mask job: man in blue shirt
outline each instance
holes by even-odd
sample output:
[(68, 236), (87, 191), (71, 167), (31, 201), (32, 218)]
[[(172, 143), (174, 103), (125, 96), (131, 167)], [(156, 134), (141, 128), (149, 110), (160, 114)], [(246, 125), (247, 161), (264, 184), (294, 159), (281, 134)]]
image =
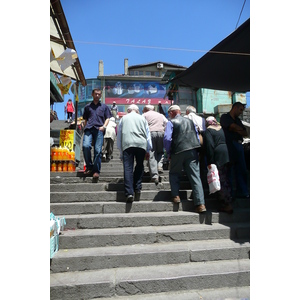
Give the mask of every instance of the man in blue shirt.
[(193, 191), (193, 198), (196, 212), (201, 213), (206, 211), (203, 188), (200, 176), (200, 166), (198, 152), (200, 146), (200, 142), (196, 128), (192, 120), (182, 117), (179, 105), (173, 105), (168, 108), (168, 113), (171, 120), (167, 122), (164, 138), (164, 147), (168, 155), (171, 160), (170, 165), (169, 178), (171, 189), (172, 201), (175, 203), (180, 203), (179, 191), (181, 171), (184, 169), (187, 175)]
[[(89, 104), (84, 107), (83, 118), (85, 120), (84, 125), (83, 148), (83, 152), (86, 165), (85, 175), (89, 175), (93, 174), (93, 178), (98, 179), (100, 174), (101, 166), (102, 148), (105, 131), (109, 121), (111, 114), (109, 107), (101, 102), (100, 99), (102, 95), (102, 91), (98, 88), (92, 90), (93, 101)], [(92, 162), (91, 154), (92, 142), (94, 140), (94, 161)]]

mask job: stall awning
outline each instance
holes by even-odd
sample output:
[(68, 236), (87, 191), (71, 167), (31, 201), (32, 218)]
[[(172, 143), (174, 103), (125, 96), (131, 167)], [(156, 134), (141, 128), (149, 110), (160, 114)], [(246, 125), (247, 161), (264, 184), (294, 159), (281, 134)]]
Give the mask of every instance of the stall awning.
[(246, 21), (232, 33), (213, 48), (196, 62), (187, 69), (176, 76), (170, 81), (179, 85), (192, 87), (196, 89), (203, 88), (236, 92), (246, 92), (250, 91), (250, 18)]
[[(66, 19), (60, 1), (54, 0), (50, 0), (50, 45), (53, 51), (56, 58), (60, 56), (66, 48), (72, 49), (76, 51)], [(69, 67), (62, 71), (56, 60), (53, 60), (50, 64), (50, 70), (55, 73), (68, 76), (74, 80), (80, 82), (84, 87), (86, 84), (86, 82), (83, 71), (80, 64), (79, 58), (77, 58), (73, 65)]]

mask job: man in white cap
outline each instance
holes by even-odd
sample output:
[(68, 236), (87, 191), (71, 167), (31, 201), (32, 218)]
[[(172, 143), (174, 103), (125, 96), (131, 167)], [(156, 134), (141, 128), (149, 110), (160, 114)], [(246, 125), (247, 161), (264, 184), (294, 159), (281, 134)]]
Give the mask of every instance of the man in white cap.
[[(148, 124), (145, 118), (139, 114), (139, 109), (137, 105), (132, 104), (127, 109), (128, 114), (122, 117), (119, 124), (117, 138), (117, 146), (120, 151), (120, 157), (123, 162), (124, 174), (124, 186), (126, 202), (133, 202), (133, 193), (134, 195), (134, 200), (139, 202), (142, 186), (142, 179), (144, 171), (144, 160), (146, 153), (150, 151), (152, 147), (151, 137)], [(136, 161), (136, 165), (134, 169), (134, 158)]]
[(146, 105), (143, 110), (143, 115), (147, 121), (151, 135), (152, 145), (152, 149), (149, 154), (149, 169), (151, 178), (151, 182), (158, 183), (159, 179), (158, 171), (162, 171), (162, 166), (161, 161), (163, 154), (163, 139), (164, 135), (165, 127), (168, 121), (164, 115), (158, 112), (154, 111), (154, 105)]
[(112, 116), (115, 118), (117, 117), (118, 111), (118, 106), (116, 105), (116, 101), (113, 101), (113, 105), (111, 105), (111, 108), (110, 108)]
[(202, 183), (200, 178), (199, 159), (198, 153), (200, 146), (200, 142), (196, 128), (192, 120), (182, 117), (179, 105), (173, 105), (168, 108), (168, 112), (170, 119), (167, 124), (164, 136), (164, 146), (169, 157), (170, 161), (169, 179), (171, 188), (172, 200), (175, 203), (180, 203), (179, 191), (180, 185), (180, 178), (182, 169), (184, 169), (187, 175), (193, 191), (193, 198), (196, 212), (201, 213), (206, 211)]
[(103, 157), (102, 155), (102, 160), (104, 161), (108, 161), (113, 158), (112, 156), (115, 138), (116, 138), (116, 127), (115, 118), (113, 117), (111, 117), (107, 126), (104, 137), (104, 141), (102, 149)]

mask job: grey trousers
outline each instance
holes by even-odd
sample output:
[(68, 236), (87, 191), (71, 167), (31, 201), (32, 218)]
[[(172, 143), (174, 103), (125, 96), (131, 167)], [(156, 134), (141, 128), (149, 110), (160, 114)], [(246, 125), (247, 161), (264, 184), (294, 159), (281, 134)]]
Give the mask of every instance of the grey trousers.
[(158, 178), (158, 166), (161, 160), (164, 153), (163, 152), (163, 144), (164, 132), (153, 131), (151, 133), (152, 147), (152, 151), (149, 152), (149, 166), (150, 176), (153, 178)]
[(171, 157), (169, 176), (169, 180), (171, 188), (172, 197), (179, 196), (180, 182), (180, 178), (182, 170), (186, 172), (193, 191), (193, 199), (196, 206), (203, 204), (205, 204), (203, 188), (200, 176), (200, 169), (199, 156), (197, 150), (191, 149), (193, 150), (189, 150), (176, 154), (172, 154)]

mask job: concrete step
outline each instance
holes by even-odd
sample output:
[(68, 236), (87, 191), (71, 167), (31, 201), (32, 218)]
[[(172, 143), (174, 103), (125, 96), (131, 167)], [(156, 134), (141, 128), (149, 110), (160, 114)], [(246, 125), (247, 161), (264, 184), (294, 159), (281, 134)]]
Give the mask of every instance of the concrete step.
[[(126, 200), (125, 195), (123, 191), (105, 191), (99, 190), (101, 191), (69, 192), (50, 192), (50, 203), (68, 203), (87, 202), (85, 203), (94, 202), (125, 202)], [(150, 201), (157, 202), (162, 201), (167, 202), (171, 202), (171, 190), (158, 190), (160, 189), (152, 190), (145, 190), (143, 189), (140, 197), (140, 201)], [(204, 190), (205, 203), (208, 208), (216, 208), (220, 205), (214, 194), (210, 195), (207, 194), (206, 190)], [(250, 199), (236, 198), (233, 204), (235, 207), (239, 207), (250, 208)], [(192, 202), (192, 200), (189, 200), (192, 190), (182, 190), (178, 193), (181, 199), (181, 202), (188, 201)], [(138, 202), (134, 201), (132, 205), (134, 205)]]
[(111, 297), (147, 294), (191, 290), (200, 289), (250, 286), (250, 264), (249, 259), (242, 259), (238, 260), (227, 260), (220, 262), (196, 262), (171, 265), (121, 268), (113, 269), (105, 269), (90, 271), (84, 271), (57, 273), (50, 274), (50, 295), (51, 299), (61, 299), (65, 300), (72, 299), (90, 299), (98, 297)]
[(199, 290), (200, 289), (194, 290), (182, 291), (172, 292), (156, 293), (152, 294), (127, 296), (103, 298), (93, 298), (93, 300), (107, 300), (111, 299), (126, 300), (200, 300), (198, 299), (205, 300), (219, 300), (223, 299), (230, 300), (250, 300), (250, 286), (244, 286), (242, 287), (235, 287), (219, 288)]
[(250, 217), (249, 210), (240, 210), (233, 214), (208, 212), (200, 215), (194, 212), (184, 211), (172, 212), (174, 211), (150, 212), (121, 213), (103, 214), (104, 213), (96, 214), (65, 215), (66, 224), (65, 229), (85, 229), (108, 228), (130, 227), (149, 226), (164, 226), (186, 224), (209, 224), (221, 222), (222, 223), (250, 221)]
[(143, 244), (164, 243), (172, 241), (189, 241), (198, 240), (227, 239), (229, 238), (233, 240), (241, 239), (245, 239), (249, 240), (250, 236), (250, 226), (249, 222), (243, 223), (227, 223), (222, 224), (218, 223), (206, 224), (196, 224), (186, 224), (166, 226), (121, 227), (117, 228), (85, 229), (63, 230), (59, 237), (59, 249), (68, 249), (96, 247), (118, 246), (125, 245)]
[[(126, 200), (125, 195), (123, 191), (91, 191), (89, 192), (50, 192), (50, 202), (53, 203), (81, 202), (93, 202), (121, 201), (125, 202)], [(142, 190), (140, 200), (159, 201), (171, 201), (171, 191), (165, 190)], [(179, 196), (183, 199), (188, 199), (192, 191), (180, 191)]]
[[(106, 183), (107, 182), (89, 183), (82, 183), (84, 182), (79, 183), (57, 184), (50, 184), (50, 192), (77, 192), (108, 191), (124, 191), (124, 185), (123, 180), (119, 180), (121, 181), (117, 183), (112, 182)], [(166, 181), (156, 184), (152, 182), (142, 183), (142, 190), (170, 190), (170, 183)], [(189, 182), (180, 182), (180, 189), (184, 190), (187, 189), (191, 189), (191, 186)]]
[[(83, 171), (78, 171), (76, 172), (50, 172), (50, 183), (66, 183), (71, 182), (69, 183), (76, 182), (92, 182), (94, 183), (92, 175), (88, 176), (84, 176)], [(97, 182), (102, 181), (107, 182), (105, 181), (110, 182), (111, 181), (110, 177), (115, 177), (123, 180), (123, 171), (111, 169), (100, 173), (100, 176)], [(169, 181), (169, 173), (162, 173), (164, 174), (160, 174), (161, 180), (162, 181)], [(145, 173), (142, 178), (143, 182), (150, 182), (151, 177), (150, 177), (149, 173)], [(185, 181), (188, 181), (186, 175), (183, 175), (181, 179)]]
[[(61, 216), (75, 215), (82, 214), (82, 215), (89, 214), (108, 214), (131, 213), (154, 212), (172, 212), (183, 211), (194, 212), (194, 206), (193, 201), (182, 201), (180, 205), (167, 201), (139, 201), (132, 204), (120, 202), (93, 202), (55, 203), (50, 203), (50, 211), (56, 215)], [(206, 219), (214, 221), (214, 218), (217, 216), (223, 219), (238, 221), (245, 220), (250, 220), (250, 212), (249, 208), (239, 207), (238, 202), (234, 206), (234, 212), (230, 215), (218, 211), (219, 206), (219, 202), (210, 200), (212, 201), (207, 201), (207, 206)], [(209, 217), (213, 214), (212, 218)]]
[(238, 242), (220, 239), (221, 240), (188, 241), (182, 242), (160, 243), (147, 245), (139, 244), (127, 246), (107, 247), (73, 249), (69, 249), (57, 252), (51, 262), (51, 269), (52, 273), (104, 269), (110, 268), (133, 267), (173, 264), (218, 260), (249, 259), (250, 243), (242, 240)]

